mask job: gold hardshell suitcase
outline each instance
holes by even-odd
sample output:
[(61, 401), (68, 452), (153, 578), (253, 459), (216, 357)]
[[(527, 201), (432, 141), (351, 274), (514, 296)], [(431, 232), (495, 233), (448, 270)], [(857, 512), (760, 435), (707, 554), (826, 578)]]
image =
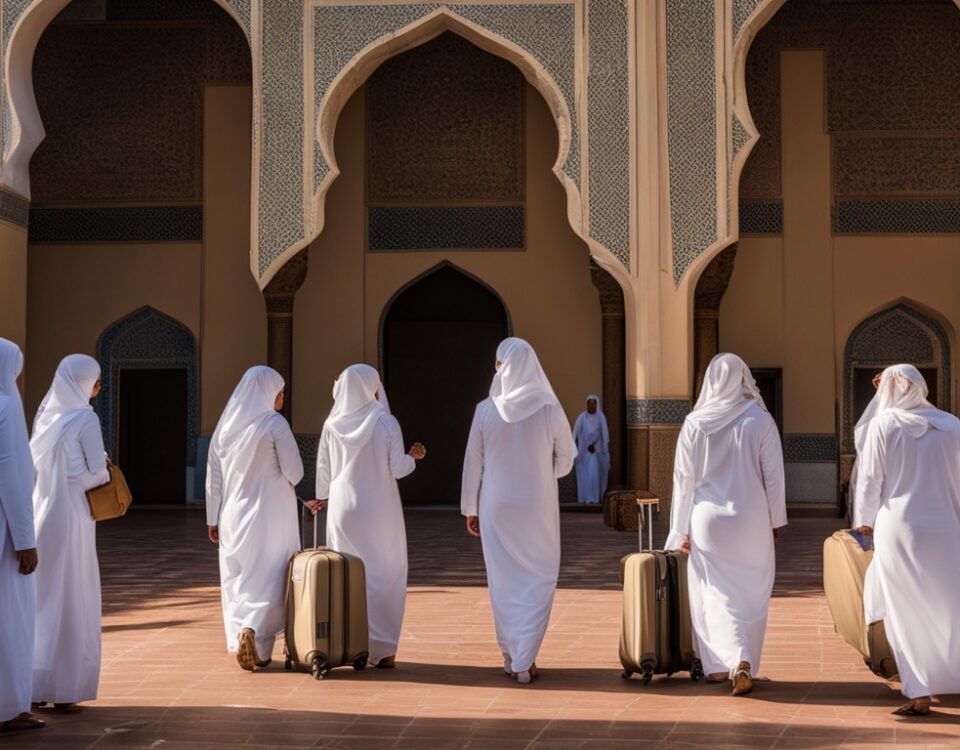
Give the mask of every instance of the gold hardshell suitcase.
[(889, 679), (897, 675), (898, 671), (886, 636), (883, 621), (865, 624), (863, 592), (865, 577), (873, 556), (873, 549), (866, 549), (859, 539), (848, 528), (836, 532), (824, 542), (824, 590), (837, 633), (863, 656), (865, 664), (877, 675)]
[(289, 563), (285, 599), (285, 665), (288, 670), (300, 666), (309, 668), (317, 680), (322, 679), (335, 667), (350, 666), (359, 671), (366, 668), (369, 654), (364, 564), (360, 558), (316, 546), (316, 524), (314, 530), (314, 547), (295, 554)]

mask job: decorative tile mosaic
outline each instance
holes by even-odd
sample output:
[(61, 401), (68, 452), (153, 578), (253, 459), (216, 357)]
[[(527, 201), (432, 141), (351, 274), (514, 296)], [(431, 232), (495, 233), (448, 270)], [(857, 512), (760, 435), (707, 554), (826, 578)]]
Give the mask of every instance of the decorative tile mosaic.
[(937, 319), (925, 315), (912, 307), (901, 303), (879, 312), (860, 323), (850, 334), (844, 349), (841, 437), (842, 452), (849, 454), (854, 452), (853, 433), (856, 417), (853, 406), (855, 369), (859, 366), (882, 367), (905, 362), (921, 367), (937, 367), (939, 372), (938, 392), (939, 396), (937, 406), (947, 411), (951, 409), (952, 380), (950, 338)]
[(915, 199), (909, 200), (838, 200), (834, 209), (834, 231), (838, 234), (867, 234), (882, 233), (905, 234), (946, 233), (960, 233), (960, 200)]
[(22, 227), (27, 227), (29, 218), (29, 201), (12, 193), (0, 189), (0, 220), (6, 221)]
[(262, 15), (261, 94), (262, 129), (259, 174), (258, 240), (260, 274), (287, 249), (302, 241), (305, 235), (304, 192), (304, 155), (308, 152), (305, 140), (303, 81), (303, 3), (289, 2), (272, 2)]
[(704, 0), (673, 0), (666, 5), (667, 61), (667, 119), (674, 282), (678, 285), (687, 266), (717, 238), (716, 111), (715, 59), (715, 2)]
[(754, 11), (760, 6), (764, 4), (768, 0), (733, 0), (732, 6), (732, 19), (733, 23), (732, 38), (735, 42), (740, 34), (744, 26)]
[(626, 419), (627, 425), (666, 424), (682, 424), (692, 407), (691, 402), (686, 399), (627, 399)]
[(108, 452), (113, 456), (119, 455), (119, 390), (117, 386), (120, 369), (186, 369), (188, 390), (187, 407), (187, 467), (196, 466), (199, 401), (199, 369), (196, 342), (192, 333), (186, 326), (150, 307), (144, 307), (117, 322), (103, 332), (97, 344), (97, 358), (101, 366), (102, 390), (95, 403), (99, 415)]
[(525, 247), (525, 212), (523, 206), (462, 206), (458, 207), (369, 207), (368, 212), (368, 248), (375, 251), (392, 250), (520, 249)]
[(29, 224), (29, 241), (33, 243), (60, 242), (132, 242), (203, 241), (203, 206), (152, 206), (147, 207), (109, 208), (92, 207), (86, 208), (34, 208), (30, 211)]
[(741, 235), (748, 234), (766, 234), (779, 235), (783, 233), (783, 223), (784, 209), (782, 200), (753, 200), (741, 199), (739, 206), (739, 230)]
[(304, 467), (304, 478), (296, 487), (296, 495), (302, 499), (311, 499), (315, 498), (316, 466), (316, 461), (319, 443), (319, 435), (313, 434), (295, 434), (296, 439)]
[(106, 20), (126, 21), (149, 20), (174, 20), (178, 21), (205, 20), (219, 16), (223, 12), (215, 0), (200, 1), (196, 0), (106, 0)]
[[(732, 135), (731, 160), (731, 169), (734, 161), (742, 149), (749, 141), (751, 136), (735, 113), (732, 117), (731, 127)], [(732, 188), (736, 189), (737, 185)]]
[(833, 171), (835, 195), (852, 197), (906, 195), (932, 197), (960, 197), (960, 136), (918, 137), (907, 135), (850, 135), (839, 133), (832, 138), (834, 163)]
[(783, 445), (784, 461), (789, 462), (835, 462), (837, 458), (837, 440), (835, 434), (784, 434), (783, 439)]
[(589, 145), (589, 224), (591, 237), (609, 250), (628, 268), (630, 263), (630, 185), (629, 58), (629, 14), (626, 0), (588, 0), (589, 61), (587, 122)]

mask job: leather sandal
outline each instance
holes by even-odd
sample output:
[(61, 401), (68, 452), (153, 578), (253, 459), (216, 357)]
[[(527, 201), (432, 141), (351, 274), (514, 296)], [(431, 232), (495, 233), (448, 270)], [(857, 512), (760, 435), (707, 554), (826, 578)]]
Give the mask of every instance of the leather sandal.
[(12, 719), (0, 724), (0, 733), (9, 733), (21, 731), (26, 731), (43, 728), (47, 725), (45, 722), (32, 716), (29, 712), (25, 712)]
[(930, 697), (923, 697), (921, 698), (913, 699), (898, 708), (894, 713), (896, 715), (925, 716), (931, 714), (931, 701)]
[(255, 640), (255, 632), (250, 628), (244, 628), (239, 635), (238, 644), (238, 648), (236, 656), (239, 666), (246, 671), (252, 672), (256, 670), (261, 660), (258, 655)]
[(396, 668), (396, 656), (389, 656), (381, 659), (376, 663), (375, 668), (380, 669), (392, 669)]
[(733, 696), (747, 695), (753, 690), (753, 681), (750, 674), (750, 663), (743, 661), (738, 666), (732, 677), (733, 686), (732, 691)]

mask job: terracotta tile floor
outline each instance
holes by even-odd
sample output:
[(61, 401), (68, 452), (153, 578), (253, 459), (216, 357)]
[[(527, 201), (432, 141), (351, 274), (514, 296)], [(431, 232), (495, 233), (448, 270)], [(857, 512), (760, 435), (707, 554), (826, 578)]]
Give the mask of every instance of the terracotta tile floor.
[(411, 556), (410, 593), (399, 667), (395, 672), (337, 670), (327, 681), (315, 682), (309, 675), (286, 673), (280, 663), (257, 675), (241, 672), (224, 650), (215, 549), (206, 540), (202, 512), (140, 510), (101, 527), (100, 544), (104, 599), (104, 654), (100, 698), (77, 717), (49, 717), (48, 729), (27, 735), (0, 737), (0, 748), (151, 748), (159, 750), (249, 748), (483, 748), (540, 750), (586, 748), (872, 748), (895, 744), (908, 747), (960, 748), (960, 697), (946, 698), (927, 719), (893, 717), (899, 697), (868, 672), (857, 655), (835, 635), (819, 583), (821, 542), (840, 522), (825, 518), (797, 518), (779, 545), (780, 566), (761, 673), (771, 681), (760, 683), (752, 697), (733, 699), (722, 686), (693, 683), (680, 676), (644, 684), (621, 681), (617, 652), (620, 603), (617, 581), (619, 556), (635, 548), (637, 535), (613, 532), (593, 513), (563, 513), (564, 560), (553, 620), (539, 661), (544, 676), (533, 687), (520, 687), (502, 675), (486, 595), (479, 543), (462, 533), (461, 518), (453, 511), (416, 510), (407, 514)]

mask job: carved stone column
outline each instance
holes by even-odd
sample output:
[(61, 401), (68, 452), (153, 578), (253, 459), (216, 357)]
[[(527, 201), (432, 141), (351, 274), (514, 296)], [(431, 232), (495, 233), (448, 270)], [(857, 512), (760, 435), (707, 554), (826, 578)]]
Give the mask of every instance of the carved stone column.
[(282, 414), (292, 423), (293, 381), (293, 311), (295, 294), (305, 280), (308, 268), (308, 252), (309, 248), (305, 248), (287, 262), (276, 274), (263, 291), (265, 300), (268, 329), (267, 359), (268, 365), (280, 373), (285, 381), (285, 401)]
[(694, 402), (699, 394), (707, 367), (714, 356), (719, 353), (719, 309), (734, 269), (737, 250), (737, 245), (732, 245), (719, 253), (704, 270), (698, 282), (695, 294), (694, 309), (694, 382), (693, 396)]
[(625, 317), (623, 292), (617, 281), (591, 259), (590, 265), (591, 279), (598, 290), (602, 317), (602, 387), (603, 409), (607, 418), (610, 431), (610, 449), (611, 467), (609, 479), (609, 488), (623, 488), (626, 482), (626, 398)]

